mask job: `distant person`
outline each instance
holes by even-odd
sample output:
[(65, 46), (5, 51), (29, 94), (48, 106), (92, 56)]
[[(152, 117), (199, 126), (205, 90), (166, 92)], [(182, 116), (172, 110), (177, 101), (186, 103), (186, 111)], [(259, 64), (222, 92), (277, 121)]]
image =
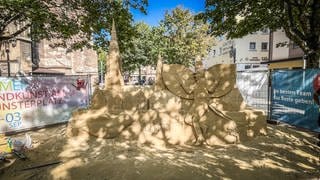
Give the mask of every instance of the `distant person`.
[(145, 79), (141, 79), (139, 85), (144, 85), (145, 83)]
[[(313, 81), (313, 88), (314, 92), (313, 94), (313, 98), (315, 102), (318, 106), (319, 111), (318, 116), (318, 125), (320, 128), (320, 104), (319, 100), (320, 92), (320, 74), (318, 74)], [(318, 146), (320, 146), (320, 132), (318, 135), (318, 139), (319, 141), (317, 143)]]
[(153, 85), (154, 83), (154, 79), (151, 77), (149, 77), (148, 80), (148, 85)]

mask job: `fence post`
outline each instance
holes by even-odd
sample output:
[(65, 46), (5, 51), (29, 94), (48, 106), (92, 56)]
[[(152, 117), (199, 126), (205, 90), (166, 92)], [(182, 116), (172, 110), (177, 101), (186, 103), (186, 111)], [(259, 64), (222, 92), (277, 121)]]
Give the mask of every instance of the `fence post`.
[(275, 120), (272, 120), (272, 100), (273, 94), (273, 90), (272, 86), (273, 88), (272, 78), (273, 70), (269, 70), (269, 74), (268, 77), (269, 80), (268, 87), (269, 85), (268, 90), (268, 112), (267, 123), (272, 124), (279, 124), (279, 121)]
[(87, 74), (88, 82), (88, 105), (87, 107), (88, 109), (91, 103), (92, 88), (91, 79), (91, 75), (89, 74)]
[(272, 110), (272, 106), (271, 108), (272, 102), (271, 103), (272, 99), (272, 77), (271, 79), (272, 75), (272, 70), (269, 69), (268, 72), (268, 93), (267, 91), (268, 95), (268, 108), (267, 112), (268, 110), (267, 122), (271, 122)]

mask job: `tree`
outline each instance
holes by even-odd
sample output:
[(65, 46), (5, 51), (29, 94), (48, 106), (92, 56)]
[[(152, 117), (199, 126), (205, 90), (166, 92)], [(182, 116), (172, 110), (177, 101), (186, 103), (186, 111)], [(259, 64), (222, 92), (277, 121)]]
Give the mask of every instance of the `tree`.
[[(34, 40), (49, 39), (57, 39), (61, 41), (56, 41), (56, 45), (68, 47), (76, 49), (86, 46), (91, 39), (93, 34), (96, 34), (96, 37), (100, 37), (101, 32), (104, 28), (107, 33), (111, 26), (111, 19), (116, 17), (119, 21), (118, 24), (123, 23), (124, 19), (129, 17), (129, 7), (137, 8), (144, 12), (148, 1), (144, 0), (71, 0), (56, 1), (46, 0), (8, 0), (4, 1), (0, 1), (0, 41), (7, 40), (17, 36), (31, 28), (32, 38)], [(9, 26), (15, 25), (13, 28)]]
[(287, 36), (303, 50), (307, 57), (307, 68), (319, 68), (320, 52), (320, 0), (254, 0), (256, 1), (248, 0), (239, 0), (235, 1), (231, 0), (206, 0), (206, 12), (201, 14), (198, 16), (210, 22), (210, 33), (216, 36), (225, 35), (229, 38), (238, 38), (265, 28), (275, 30), (279, 28), (283, 28)]
[[(165, 29), (162, 25), (152, 27), (142, 22), (138, 22), (134, 27), (136, 31), (135, 35), (134, 35), (132, 43), (134, 44), (134, 49), (132, 49), (132, 57), (130, 57), (132, 64), (135, 64), (135, 68), (148, 65), (155, 66), (158, 59), (158, 55), (160, 54), (164, 54), (165, 53), (166, 45)], [(134, 70), (136, 69), (131, 69)]]
[(106, 63), (107, 55), (106, 51), (105, 51), (101, 48), (100, 47), (97, 51), (98, 55), (98, 70), (99, 78), (99, 82), (102, 82), (104, 79), (104, 75), (106, 72)]
[(155, 26), (151, 28), (151, 32), (152, 36), (151, 35), (151, 40), (153, 44), (151, 51), (151, 57), (154, 64), (155, 65), (158, 59), (159, 54), (163, 56), (164, 56), (166, 50), (167, 38), (165, 35), (165, 28), (162, 23), (158, 26)]
[[(112, 11), (106, 11), (106, 13), (111, 13), (105, 16), (109, 17), (115, 21), (117, 36), (121, 58), (121, 63), (122, 67), (121, 68), (125, 70), (129, 66), (127, 62), (130, 61), (131, 56), (128, 56), (128, 53), (132, 50), (133, 46), (133, 44), (132, 40), (136, 33), (135, 29), (133, 25), (133, 20), (132, 15), (129, 11), (129, 9), (125, 7), (121, 4), (118, 3), (114, 5)], [(99, 27), (95, 28), (97, 29), (95, 34), (94, 35), (94, 41), (95, 47), (97, 47), (101, 50), (108, 52), (109, 48), (110, 39), (111, 35), (110, 34), (112, 26), (112, 21), (110, 21), (103, 23), (99, 23)]]
[(183, 9), (182, 7), (178, 7), (170, 12), (166, 12), (165, 15), (164, 20), (161, 21), (158, 31), (162, 33), (162, 38), (159, 40), (164, 41), (163, 47), (159, 46), (159, 47), (163, 52), (163, 56), (167, 63), (172, 63), (183, 64), (189, 66), (194, 63), (194, 58), (198, 55), (203, 56), (208, 53), (209, 47), (213, 45), (213, 38), (208, 34), (209, 26), (201, 21), (196, 19), (195, 18), (188, 9)]
[(151, 30), (150, 26), (142, 22), (139, 22), (133, 26), (135, 32), (132, 37), (131, 42), (132, 46), (124, 50), (123, 55), (122, 53), (124, 71), (129, 72), (131, 72), (142, 66), (151, 65), (155, 64), (153, 63), (151, 56), (151, 51), (153, 46)]
[[(195, 20), (190, 11), (178, 7), (171, 12), (167, 12), (163, 21), (158, 25), (160, 26), (153, 27), (141, 22), (134, 25), (130, 29), (130, 34), (123, 37), (119, 37), (119, 44), (124, 72), (130, 73), (138, 69), (143, 66), (150, 65), (155, 65), (157, 61), (159, 53), (163, 56), (167, 63), (176, 63), (188, 66), (192, 65), (196, 55), (206, 55), (210, 46), (213, 44), (213, 38), (207, 34), (208, 29), (208, 25), (199, 20)], [(117, 29), (119, 35), (125, 30)], [(127, 27), (130, 27), (130, 23), (127, 21)], [(128, 29), (124, 32), (128, 33)], [(129, 17), (124, 19), (130, 19)]]
[[(125, 44), (124, 44), (126, 48), (121, 51), (121, 55), (123, 62), (123, 68), (125, 72), (132, 72), (143, 66), (150, 65), (155, 65), (158, 59), (160, 53), (166, 62), (167, 63), (174, 64), (172, 63), (183, 64), (189, 66), (193, 64), (196, 55), (206, 55), (210, 47), (213, 43), (213, 38), (208, 35), (208, 25), (199, 20), (195, 20), (194, 17), (189, 10), (178, 7), (170, 12), (166, 12), (165, 16), (158, 26), (151, 27), (146, 24), (141, 22), (134, 25), (133, 28), (134, 33), (132, 33), (131, 40), (127, 40)], [(119, 45), (121, 50), (121, 45)]]

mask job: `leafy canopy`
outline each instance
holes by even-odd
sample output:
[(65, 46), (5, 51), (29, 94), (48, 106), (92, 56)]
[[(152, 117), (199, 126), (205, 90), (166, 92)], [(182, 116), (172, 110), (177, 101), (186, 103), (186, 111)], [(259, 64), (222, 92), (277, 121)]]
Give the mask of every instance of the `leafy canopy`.
[(162, 36), (161, 40), (165, 42), (161, 49), (164, 59), (170, 64), (174, 63), (181, 64), (188, 66), (192, 65), (194, 62), (194, 58), (198, 55), (203, 56), (208, 53), (209, 47), (213, 45), (213, 38), (208, 34), (209, 26), (202, 21), (197, 20), (193, 14), (188, 10), (178, 6), (170, 12), (167, 11), (164, 18), (161, 22), (159, 28)]
[(206, 0), (206, 11), (198, 16), (206, 20), (210, 23), (210, 33), (217, 36), (222, 35), (226, 35), (230, 38), (238, 38), (259, 30), (266, 28), (273, 30), (283, 28), (286, 34), (292, 41), (300, 46), (307, 56), (308, 60), (307, 63), (307, 67), (319, 67), (320, 49), (320, 0), (236, 0)]
[(124, 72), (131, 72), (142, 66), (151, 65), (155, 66), (160, 53), (166, 63), (173, 64), (182, 64), (188, 66), (193, 65), (195, 57), (198, 55), (203, 56), (207, 54), (210, 46), (213, 44), (213, 38), (208, 33), (209, 26), (201, 21), (195, 19), (193, 14), (189, 10), (178, 7), (171, 11), (167, 11), (163, 19), (158, 26), (152, 27), (142, 22), (138, 23), (133, 26), (134, 32), (130, 41), (126, 41), (126, 46), (121, 53)]
[(123, 67), (124, 71), (129, 72), (131, 72), (137, 69), (141, 66), (151, 65), (155, 64), (153, 62), (152, 55), (151, 55), (153, 47), (152, 36), (151, 27), (143, 22), (135, 23), (133, 27), (135, 32), (131, 38), (130, 42), (131, 46), (124, 50), (124, 51), (121, 55), (123, 59)]
[(31, 28), (32, 40), (50, 39), (58, 39), (55, 44), (62, 46), (69, 47), (73, 49), (77, 49), (89, 44), (87, 43), (92, 40), (92, 35), (96, 33), (96, 38), (101, 40), (103, 39), (101, 35), (103, 28), (106, 32), (110, 32), (111, 23), (113, 18), (117, 19), (119, 27), (125, 28), (128, 22), (132, 18), (129, 12), (129, 7), (137, 8), (144, 12), (148, 2), (147, 0), (62, 0), (54, 1), (50, 0), (8, 0), (4, 1), (0, 1), (0, 41), (6, 40), (18, 36)]

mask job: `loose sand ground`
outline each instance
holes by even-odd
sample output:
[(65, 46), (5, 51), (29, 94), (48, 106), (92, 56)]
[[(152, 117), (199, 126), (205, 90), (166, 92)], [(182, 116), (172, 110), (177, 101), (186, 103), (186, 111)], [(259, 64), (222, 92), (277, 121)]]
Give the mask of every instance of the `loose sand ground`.
[[(129, 141), (121, 139), (99, 139), (86, 135), (70, 138), (65, 135), (66, 129), (66, 125), (60, 125), (55, 127), (30, 132), (34, 142), (34, 148), (25, 153), (29, 158), (26, 161), (18, 160), (8, 168), (3, 170), (0, 179), (8, 180), (15, 179), (33, 179), (37, 180), (56, 179), (106, 179), (123, 180), (140, 179), (144, 180), (159, 179), (163, 180), (170, 179), (262, 179), (320, 179), (320, 148), (314, 145), (316, 139), (314, 134), (310, 134), (286, 127), (272, 125), (268, 125), (268, 136), (260, 136), (251, 141), (236, 145), (213, 147), (183, 147), (179, 146), (171, 147), (155, 147), (139, 144), (135, 141)], [(62, 162), (59, 164), (31, 170), (21, 171), (24, 168), (58, 160)]]

